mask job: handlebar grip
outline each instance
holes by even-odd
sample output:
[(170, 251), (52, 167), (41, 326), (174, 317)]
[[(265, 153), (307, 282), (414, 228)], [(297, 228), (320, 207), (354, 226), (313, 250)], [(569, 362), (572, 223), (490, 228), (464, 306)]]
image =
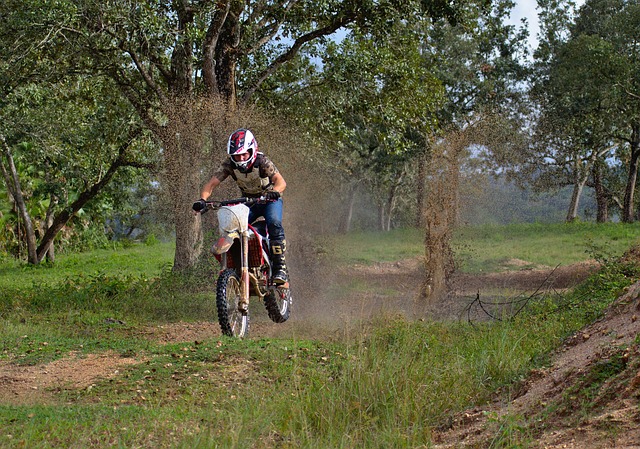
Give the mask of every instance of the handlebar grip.
[(227, 200), (221, 201), (217, 204), (220, 204), (221, 206), (237, 204), (244, 204), (252, 202), (256, 200), (257, 199), (245, 197), (241, 197), (241, 198)]

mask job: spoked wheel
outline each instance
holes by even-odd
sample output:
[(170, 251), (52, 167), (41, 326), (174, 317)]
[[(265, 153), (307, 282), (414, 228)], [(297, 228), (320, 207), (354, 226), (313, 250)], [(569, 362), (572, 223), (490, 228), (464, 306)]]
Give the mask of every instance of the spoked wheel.
[(232, 337), (244, 338), (248, 335), (249, 327), (249, 317), (248, 310), (242, 311), (238, 309), (238, 304), (241, 298), (240, 278), (234, 269), (226, 269), (220, 275), (217, 282), (216, 297), (216, 301), (218, 316), (218, 320), (223, 334)]
[(266, 309), (271, 320), (276, 323), (283, 323), (289, 318), (291, 310), (292, 302), (291, 294), (289, 288), (281, 287), (270, 287), (268, 292), (264, 299)]

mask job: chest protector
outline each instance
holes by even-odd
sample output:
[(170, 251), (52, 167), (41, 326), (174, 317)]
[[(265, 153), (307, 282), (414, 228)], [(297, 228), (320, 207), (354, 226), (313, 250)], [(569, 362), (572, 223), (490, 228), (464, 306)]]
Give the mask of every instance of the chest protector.
[(260, 170), (255, 166), (250, 172), (244, 173), (238, 170), (234, 169), (231, 175), (236, 182), (243, 195), (249, 197), (258, 197), (271, 185), (270, 181), (268, 177), (260, 177)]

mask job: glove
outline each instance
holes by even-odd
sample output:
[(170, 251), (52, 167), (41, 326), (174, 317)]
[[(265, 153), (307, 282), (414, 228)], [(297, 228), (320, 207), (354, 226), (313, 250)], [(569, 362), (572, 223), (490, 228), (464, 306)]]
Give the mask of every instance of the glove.
[(192, 209), (197, 212), (200, 212), (206, 208), (206, 202), (204, 199), (200, 199), (197, 201), (193, 203)]
[(280, 192), (276, 191), (267, 191), (265, 195), (265, 199), (273, 201), (277, 201), (281, 196)]

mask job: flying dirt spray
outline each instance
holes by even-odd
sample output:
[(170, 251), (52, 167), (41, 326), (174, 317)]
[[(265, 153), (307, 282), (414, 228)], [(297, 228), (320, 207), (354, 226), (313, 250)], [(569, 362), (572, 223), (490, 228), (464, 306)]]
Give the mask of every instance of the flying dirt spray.
[(423, 220), (425, 231), (425, 278), (420, 294), (420, 302), (424, 308), (438, 302), (451, 293), (451, 280), (456, 267), (451, 241), (458, 222), (461, 205), (460, 192), (462, 184), (476, 186), (482, 183), (481, 176), (474, 171), (467, 171), (465, 167), (475, 159), (471, 154), (471, 148), (482, 149), (481, 153), (491, 154), (496, 159), (498, 154), (502, 161), (512, 160), (516, 156), (521, 153), (526, 141), (513, 127), (513, 123), (497, 115), (487, 115), (468, 125), (463, 129), (450, 132), (440, 139), (432, 141), (427, 165), (425, 184), (426, 198), (424, 202)]
[(460, 198), (461, 169), (469, 154), (469, 147), (480, 140), (485, 140), (479, 129), (485, 126), (481, 121), (460, 131), (449, 132), (446, 136), (432, 142), (426, 170), (425, 189), (427, 196), (424, 203), (423, 221), (425, 229), (424, 245), (425, 249), (425, 277), (420, 293), (420, 302), (423, 307), (433, 305), (450, 293), (451, 288), (450, 281), (455, 269), (454, 252), (450, 244), (458, 221)]
[(458, 187), (460, 172), (460, 158), (464, 148), (463, 140), (458, 134), (455, 138), (443, 139), (433, 143), (427, 169), (426, 189), (427, 195), (425, 206), (423, 221), (425, 225), (425, 277), (421, 291), (421, 302), (432, 304), (448, 292), (448, 281), (454, 270), (454, 262), (453, 253), (450, 243), (456, 222), (458, 207)]
[[(327, 214), (320, 212), (320, 203), (324, 202), (321, 192), (328, 190), (318, 180), (317, 169), (309, 159), (309, 146), (285, 123), (253, 108), (238, 108), (231, 113), (222, 100), (214, 98), (183, 98), (174, 100), (168, 114), (167, 126), (162, 130), (162, 142), (164, 164), (161, 178), (163, 189), (162, 204), (166, 205), (166, 218), (175, 225), (176, 233), (176, 262), (173, 269), (182, 260), (182, 265), (178, 267), (198, 270), (198, 274), (209, 276), (217, 271), (218, 265), (210, 251), (212, 240), (217, 226), (214, 213), (201, 216), (193, 213), (191, 206), (199, 197), (202, 186), (227, 157), (226, 146), (229, 135), (238, 128), (249, 128), (255, 134), (259, 147), (275, 164), (287, 181), (288, 186), (284, 196), (284, 215), (283, 220), (289, 245), (289, 262), (292, 279), (295, 279), (295, 295), (300, 301), (295, 305), (296, 317), (300, 315), (300, 306), (309, 301), (311, 296), (306, 291), (317, 291), (321, 278), (312, 274), (315, 256), (311, 239), (317, 231), (319, 218)], [(212, 196), (210, 200), (222, 200), (239, 197), (240, 192), (235, 182), (230, 180), (222, 183)], [(187, 252), (181, 256), (178, 252), (182, 250)]]

